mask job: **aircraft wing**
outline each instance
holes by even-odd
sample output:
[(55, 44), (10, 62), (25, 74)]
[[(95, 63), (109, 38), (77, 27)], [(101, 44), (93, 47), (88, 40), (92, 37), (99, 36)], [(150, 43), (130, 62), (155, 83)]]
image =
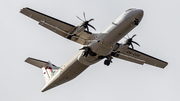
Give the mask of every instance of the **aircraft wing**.
[(158, 67), (163, 68), (165, 68), (166, 67), (168, 63), (166, 62), (151, 56), (136, 50), (129, 48), (128, 49), (122, 52), (118, 53), (117, 53), (113, 56), (127, 61), (128, 61), (143, 65), (144, 63), (147, 64)]
[[(24, 8), (19, 12), (39, 22), (39, 26), (40, 25), (56, 33), (61, 36), (67, 38), (70, 34), (71, 36), (72, 32), (76, 29), (76, 26), (70, 24), (57, 19), (44, 14), (34, 10), (26, 7), (27, 8)], [(72, 36), (71, 40), (83, 45), (89, 44), (88, 43), (92, 37), (94, 35), (87, 33), (89, 32), (84, 32), (79, 36)]]

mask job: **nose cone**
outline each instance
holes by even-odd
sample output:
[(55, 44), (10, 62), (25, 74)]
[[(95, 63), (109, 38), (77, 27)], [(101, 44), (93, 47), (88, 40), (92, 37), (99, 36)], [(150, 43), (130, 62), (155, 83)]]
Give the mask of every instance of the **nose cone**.
[(138, 14), (138, 16), (139, 14), (142, 18), (144, 14), (144, 11), (141, 9), (136, 9), (136, 11)]
[(138, 14), (142, 16), (143, 16), (144, 12), (142, 9), (137, 9)]
[(136, 9), (135, 11), (138, 15), (139, 20), (141, 20), (144, 14), (144, 11), (141, 9)]

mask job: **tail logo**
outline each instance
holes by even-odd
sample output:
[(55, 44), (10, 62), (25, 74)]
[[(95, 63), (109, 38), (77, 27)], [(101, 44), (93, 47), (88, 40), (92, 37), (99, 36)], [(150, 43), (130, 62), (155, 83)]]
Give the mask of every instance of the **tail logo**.
[(51, 72), (51, 76), (53, 76), (55, 72), (56, 71), (52, 71), (54, 70), (50, 67), (48, 65), (45, 69), (45, 70), (49, 69)]

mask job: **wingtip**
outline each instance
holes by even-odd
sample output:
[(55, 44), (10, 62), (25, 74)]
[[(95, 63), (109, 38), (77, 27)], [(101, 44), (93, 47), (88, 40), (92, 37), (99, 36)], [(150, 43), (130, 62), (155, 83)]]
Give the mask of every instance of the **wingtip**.
[(165, 63), (166, 64), (162, 67), (159, 68), (165, 69), (167, 67), (168, 63), (166, 61)]
[(21, 13), (26, 9), (28, 9), (28, 7), (25, 7), (21, 9), (20, 12)]
[(166, 64), (164, 68), (163, 69), (168, 65), (168, 62), (166, 62)]
[(30, 57), (29, 57), (27, 58), (26, 58), (24, 62), (27, 62)]
[(24, 7), (23, 9), (28, 9), (28, 7)]

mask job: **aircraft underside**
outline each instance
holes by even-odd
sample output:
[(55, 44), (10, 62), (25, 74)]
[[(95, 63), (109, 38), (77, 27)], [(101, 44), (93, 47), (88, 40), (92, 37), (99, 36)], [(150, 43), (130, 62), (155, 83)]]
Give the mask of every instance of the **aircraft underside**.
[(49, 62), (44, 61), (32, 58), (26, 58), (25, 62), (29, 63), (41, 69), (42, 69), (46, 84), (42, 90), (42, 92), (46, 91), (52, 88), (69, 81), (73, 79), (83, 72), (87, 67), (104, 59), (104, 65), (109, 66), (112, 62), (113, 58), (126, 60), (127, 61), (142, 65), (147, 64), (161, 68), (165, 68), (168, 64), (167, 62), (161, 60), (146, 54), (139, 51), (135, 50), (133, 44), (140, 46), (137, 42), (133, 41), (133, 38), (137, 35), (133, 35), (130, 39), (129, 36), (123, 43), (118, 43), (119, 39), (120, 40), (132, 30), (137, 26), (138, 26), (143, 16), (143, 10), (139, 9), (132, 8), (127, 10), (123, 13), (103, 31), (98, 34), (94, 34), (89, 31), (89, 27), (95, 30), (97, 29), (89, 23), (95, 19), (86, 20), (85, 13), (83, 13), (84, 19), (83, 21), (79, 16), (76, 17), (83, 22), (77, 26), (73, 25), (57, 19), (44, 14), (34, 10), (26, 7), (19, 12), (37, 21), (40, 26), (44, 27), (65, 38), (80, 44), (84, 47), (78, 50), (80, 51), (68, 61), (60, 67), (58, 67)]

